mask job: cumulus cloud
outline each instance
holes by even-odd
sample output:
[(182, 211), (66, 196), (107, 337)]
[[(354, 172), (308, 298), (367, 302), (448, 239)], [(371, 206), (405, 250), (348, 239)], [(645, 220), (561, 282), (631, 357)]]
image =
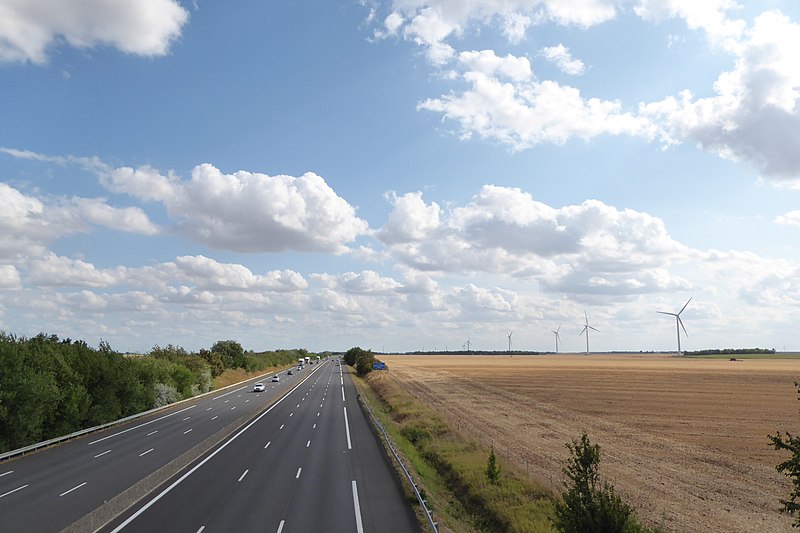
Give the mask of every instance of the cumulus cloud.
[(793, 210), (775, 218), (775, 223), (783, 225), (796, 226), (800, 226), (800, 210)]
[(276, 176), (242, 171), (226, 175), (210, 163), (194, 167), (190, 180), (181, 180), (172, 174), (163, 175), (148, 166), (137, 169), (123, 168), (110, 171), (101, 178), (101, 182), (114, 192), (125, 193), (143, 200), (163, 203), (183, 234), (195, 240), (217, 248), (243, 252), (277, 252), (289, 250), (343, 253), (348, 250), (346, 245), (368, 231), (367, 223), (356, 216), (355, 209), (335, 193), (320, 176), (309, 172), (299, 177), (282, 175)]
[(97, 269), (93, 264), (85, 262), (79, 259), (71, 259), (48, 252), (43, 258), (31, 260), (26, 281), (28, 285), (47, 286), (58, 286), (89, 287), (98, 288), (111, 286), (121, 282), (124, 277), (124, 268), (119, 268), (115, 270), (105, 270)]
[(334, 289), (338, 288), (348, 293), (361, 294), (370, 294), (391, 293), (403, 286), (394, 279), (382, 276), (376, 272), (372, 271), (363, 271), (359, 273), (353, 272), (348, 272), (338, 275), (318, 274), (313, 277), (329, 289)]
[(418, 104), (418, 109), (441, 113), (444, 118), (459, 123), (461, 139), (468, 139), (474, 136), (503, 143), (519, 151), (544, 142), (562, 144), (575, 137), (587, 140), (603, 134), (638, 136), (653, 140), (660, 131), (648, 118), (623, 110), (622, 102), (583, 97), (578, 89), (549, 80), (508, 82), (477, 70), (466, 70), (459, 76), (469, 87), (462, 92), (426, 100)]
[(160, 56), (167, 53), (172, 42), (179, 37), (182, 29), (188, 18), (188, 13), (176, 0), (138, 0), (134, 2), (111, 2), (104, 0), (63, 1), (59, 0), (26, 0), (22, 2), (5, 0), (0, 2), (0, 62), (30, 62), (41, 65), (47, 61), (48, 48), (62, 41), (78, 48), (88, 48), (100, 45), (110, 45), (126, 53), (147, 56)]
[(394, 224), (381, 229), (377, 234), (387, 246), (390, 253), (402, 263), (416, 270), (430, 272), (467, 272), (500, 274), (536, 279), (545, 290), (578, 293), (609, 293), (630, 294), (688, 287), (687, 282), (670, 274), (669, 267), (673, 261), (688, 259), (690, 250), (670, 237), (662, 221), (648, 214), (628, 209), (620, 210), (596, 200), (557, 209), (536, 201), (529, 194), (518, 189), (487, 185), (464, 206), (454, 208), (446, 219), (431, 219), (419, 193), (401, 196), (404, 202), (395, 201), (395, 209), (389, 217), (390, 223), (397, 212), (414, 231), (398, 230)]
[(17, 289), (22, 287), (21, 278), (20, 273), (14, 265), (0, 265), (0, 288), (5, 289)]
[(72, 198), (48, 199), (47, 203), (39, 198), (27, 195), (5, 183), (0, 182), (0, 204), (3, 208), (0, 212), (0, 258), (10, 258), (18, 256), (43, 256), (48, 245), (60, 238), (74, 233), (90, 231), (93, 225), (99, 225), (122, 231), (151, 235), (157, 233), (158, 229), (139, 208), (116, 208), (109, 205), (102, 199)]
[(545, 58), (548, 62), (552, 63), (563, 72), (570, 75), (580, 75), (584, 73), (585, 69), (584, 63), (579, 59), (573, 58), (568, 48), (561, 44), (551, 47), (545, 47), (540, 51), (540, 55)]

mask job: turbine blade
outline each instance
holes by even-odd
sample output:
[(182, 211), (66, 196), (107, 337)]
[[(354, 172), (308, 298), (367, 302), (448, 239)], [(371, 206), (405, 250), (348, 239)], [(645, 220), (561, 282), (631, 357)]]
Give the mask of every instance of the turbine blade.
[(592, 326), (589, 326), (587, 327), (595, 331), (599, 332), (599, 330)]
[(689, 303), (692, 299), (692, 297), (690, 297), (690, 298), (686, 303), (681, 309), (678, 313), (678, 315), (683, 312), (683, 310), (687, 307)]
[(560, 330), (561, 324), (560, 324), (557, 329), (556, 332), (557, 334)]
[(677, 316), (677, 314), (669, 312), (667, 312), (657, 311), (657, 313), (668, 315), (675, 316)]
[(680, 325), (684, 332), (686, 336), (688, 336), (688, 332), (687, 332), (685, 327), (680, 317), (678, 316), (676, 316), (678, 324)]

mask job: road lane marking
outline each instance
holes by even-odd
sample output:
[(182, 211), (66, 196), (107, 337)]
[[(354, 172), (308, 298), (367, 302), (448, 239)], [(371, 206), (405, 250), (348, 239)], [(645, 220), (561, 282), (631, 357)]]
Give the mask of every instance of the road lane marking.
[(144, 423), (107, 436), (88, 443), (87, 445), (91, 445), (105, 440), (128, 432), (167, 418), (183, 412), (196, 407), (196, 405), (193, 405), (186, 408), (155, 419), (149, 421)]
[(158, 432), (158, 430), (154, 430), (156, 431), (153, 431), (147, 434), (146, 436), (150, 436)]
[(154, 449), (152, 448), (144, 452), (139, 455), (141, 457), (153, 451)]
[(63, 496), (72, 492), (82, 487), (88, 483), (86, 482), (84, 482), (80, 484), (60, 494), (59, 493), (59, 497)]
[(342, 397), (342, 401), (346, 401), (345, 397), (345, 393), (343, 385), (341, 389)]
[(316, 429), (316, 423), (314, 424), (312, 429)]
[(285, 424), (282, 424), (279, 429), (280, 429), (282, 430), (285, 426)]
[(238, 480), (240, 482), (242, 481), (249, 471), (249, 469), (246, 469), (242, 474)]
[(212, 410), (212, 407), (210, 407), (205, 410), (207, 411)]
[(344, 409), (344, 419), (346, 431), (347, 438), (348, 450), (352, 449), (350, 433), (348, 421), (347, 416), (347, 410), (345, 406)]
[(354, 506), (355, 515), (357, 530), (358, 533), (363, 533), (363, 528), (359, 501), (357, 488), (357, 484), (354, 479), (352, 482), (352, 487)]
[(190, 416), (189, 416), (185, 418), (181, 421), (185, 421), (190, 419), (192, 417)]
[(264, 447), (264, 449), (266, 449), (270, 446), (271, 442), (271, 440), (269, 443), (268, 441)]
[(2, 477), (6, 475), (8, 475), (14, 472), (13, 470), (9, 471), (8, 471), (4, 473), (0, 474), (0, 477)]
[(7, 492), (3, 494), (0, 494), (0, 498), (2, 498), (13, 493), (23, 489), (29, 486), (28, 484), (27, 484)]
[(283, 520), (281, 520), (279, 524), (279, 526), (277, 530), (277, 533), (282, 533), (282, 532), (284, 525), (285, 521)]
[(236, 406), (234, 406), (230, 409), (232, 410), (236, 409)]
[(182, 433), (185, 435), (192, 431), (192, 428), (191, 428), (186, 431)]
[(220, 446), (189, 470), (141, 507), (110, 533), (117, 533), (127, 526), (180, 484), (223, 450), (230, 444), (269, 413), (285, 399), (289, 394), (304, 382), (300, 382), (292, 389), (267, 409), (228, 439)]
[(320, 412), (318, 412), (316, 416), (319, 417), (320, 416)]
[(246, 385), (244, 386), (233, 390), (215, 397), (212, 399), (215, 400), (221, 398), (239, 391), (244, 389), (250, 386), (251, 385)]
[(292, 414), (291, 412), (289, 416), (292, 417), (293, 415), (293, 411)]
[(94, 458), (97, 458), (109, 453), (113, 450), (110, 449), (108, 450), (107, 450), (94, 456)]
[(201, 526), (196, 533), (202, 533), (204, 531), (205, 527), (206, 526)]
[(306, 447), (308, 447), (306, 448), (310, 447), (311, 440), (308, 440)]
[(303, 468), (298, 468), (297, 474), (296, 475), (296, 479), (299, 479), (302, 469)]
[(216, 415), (210, 420), (213, 420), (219, 417), (217, 416), (219, 415)]
[(227, 401), (226, 399), (224, 403), (227, 403), (231, 400), (228, 399)]
[(244, 403), (247, 403), (251, 400), (248, 399), (244, 401), (246, 402)]

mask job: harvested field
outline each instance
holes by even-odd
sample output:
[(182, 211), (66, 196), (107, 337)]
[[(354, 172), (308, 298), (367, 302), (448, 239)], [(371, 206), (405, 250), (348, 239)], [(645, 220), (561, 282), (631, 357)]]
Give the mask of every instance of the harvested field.
[(560, 491), (561, 467), (568, 454), (564, 444), (587, 430), (592, 442), (601, 445), (601, 475), (610, 480), (645, 522), (675, 532), (791, 532), (791, 519), (778, 513), (778, 499), (789, 495), (790, 483), (775, 471), (775, 465), (786, 457), (771, 449), (766, 435), (781, 430), (797, 431), (800, 408), (793, 381), (800, 380), (800, 360), (752, 360), (736, 361), (647, 355), (471, 356), (382, 356), (389, 366), (389, 372), (404, 383), (409, 391), (428, 403), (464, 433), (493, 446), (503, 460), (512, 461), (554, 489)]

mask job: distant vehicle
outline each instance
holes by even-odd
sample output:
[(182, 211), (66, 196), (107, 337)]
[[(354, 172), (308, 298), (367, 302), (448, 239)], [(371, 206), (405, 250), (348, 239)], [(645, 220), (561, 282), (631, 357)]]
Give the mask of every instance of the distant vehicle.
[(293, 372), (290, 368), (287, 372), (287, 375), (293, 375)]
[(256, 392), (261, 392), (265, 391), (265, 384), (260, 382), (256, 383), (254, 385), (253, 391)]
[(306, 364), (310, 364), (311, 360), (310, 356), (306, 356), (305, 358), (305, 362)]
[(302, 357), (298, 359), (298, 366), (302, 366), (305, 362), (305, 358), (302, 358)]
[(298, 366), (297, 369), (297, 371), (301, 371), (303, 368), (302, 366)]
[(316, 360), (318, 363), (321, 361), (321, 357), (319, 356), (318, 357), (317, 355)]
[(272, 379), (272, 382), (279, 382), (280, 380), (280, 376), (278, 375), (274, 375)]

